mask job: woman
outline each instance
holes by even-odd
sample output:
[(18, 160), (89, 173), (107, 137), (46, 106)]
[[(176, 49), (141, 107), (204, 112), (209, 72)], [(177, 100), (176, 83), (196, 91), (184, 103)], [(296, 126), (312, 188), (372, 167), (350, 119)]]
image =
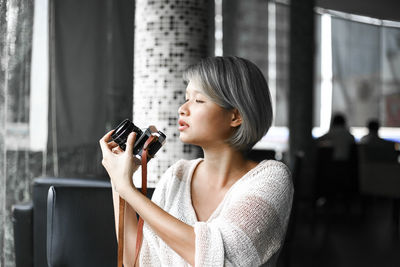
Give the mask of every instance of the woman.
[[(224, 266), (258, 266), (262, 264), (274, 265), (284, 238), (291, 207), (293, 189), (288, 168), (282, 163), (271, 160), (266, 160), (259, 163), (246, 159), (245, 154), (268, 132), (272, 119), (272, 110), (268, 86), (260, 70), (252, 63), (247, 60), (236, 57), (216, 57), (204, 59), (190, 67), (183, 75), (188, 84), (186, 91), (186, 102), (178, 109), (180, 138), (183, 142), (200, 146), (204, 153), (204, 158), (193, 160), (180, 160), (167, 170), (158, 184), (151, 202), (134, 187), (131, 177), (138, 167), (134, 162), (132, 155), (135, 134), (129, 135), (126, 152), (119, 149), (114, 142), (109, 142), (112, 132), (107, 133), (100, 141), (103, 154), (103, 164), (111, 179), (114, 195), (114, 206), (118, 208), (118, 196), (124, 198), (129, 205), (127, 209), (125, 225), (125, 266), (133, 266), (136, 236), (136, 211), (144, 220), (144, 237), (139, 259), (140, 266)], [(116, 209), (116, 221), (119, 216)]]

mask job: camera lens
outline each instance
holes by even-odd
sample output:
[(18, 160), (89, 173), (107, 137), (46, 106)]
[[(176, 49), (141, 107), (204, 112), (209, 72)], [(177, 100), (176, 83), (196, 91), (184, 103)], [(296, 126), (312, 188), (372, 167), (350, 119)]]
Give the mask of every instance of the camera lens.
[(133, 128), (133, 123), (131, 122), (127, 119), (126, 119), (116, 127), (114, 132), (111, 136), (111, 137), (121, 148), (125, 149), (125, 145), (128, 135), (132, 132)]
[(128, 119), (126, 119), (118, 125), (111, 136), (112, 140), (118, 144), (121, 148), (121, 149), (125, 150), (126, 146), (126, 142), (128, 137), (131, 132), (136, 132), (137, 136), (137, 138), (141, 136), (144, 133)]

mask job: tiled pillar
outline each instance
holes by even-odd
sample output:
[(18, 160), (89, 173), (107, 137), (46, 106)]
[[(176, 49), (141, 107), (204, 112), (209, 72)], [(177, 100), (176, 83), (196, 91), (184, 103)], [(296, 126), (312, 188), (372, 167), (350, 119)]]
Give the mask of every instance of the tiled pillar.
[[(179, 134), (177, 125), (178, 111), (179, 106), (183, 103), (185, 94), (185, 86), (182, 79), (182, 72), (187, 66), (196, 62), (200, 59), (209, 55), (210, 39), (209, 32), (214, 0), (207, 0), (203, 1), (193, 0), (137, 0), (135, 18), (134, 79), (133, 120), (138, 127), (143, 128), (154, 125), (167, 135), (167, 142), (163, 148), (149, 164), (149, 186), (154, 185), (165, 170), (179, 159), (184, 158), (190, 159), (198, 156), (198, 149), (192, 146), (184, 145), (179, 139)], [(138, 171), (135, 182), (140, 174)]]

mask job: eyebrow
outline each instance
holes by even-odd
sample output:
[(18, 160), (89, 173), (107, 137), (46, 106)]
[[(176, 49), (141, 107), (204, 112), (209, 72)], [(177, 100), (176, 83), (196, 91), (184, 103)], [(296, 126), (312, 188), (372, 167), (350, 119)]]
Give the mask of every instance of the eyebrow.
[(196, 90), (186, 90), (185, 95), (192, 94), (204, 94), (200, 91)]

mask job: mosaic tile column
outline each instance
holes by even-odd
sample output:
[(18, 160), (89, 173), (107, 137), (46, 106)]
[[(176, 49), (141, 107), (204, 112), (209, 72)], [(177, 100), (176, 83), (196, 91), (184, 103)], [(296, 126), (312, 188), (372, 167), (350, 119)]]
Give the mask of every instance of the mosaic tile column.
[[(210, 23), (213, 19), (212, 6), (215, 1), (207, 0), (203, 1), (193, 0), (136, 0), (135, 26), (134, 73), (134, 90), (133, 119), (135, 124), (142, 128), (154, 125), (167, 135), (167, 142), (163, 148), (149, 164), (149, 186), (154, 185), (167, 168), (181, 158), (191, 159), (197, 157), (199, 150), (195, 147), (183, 144), (179, 139), (179, 134), (177, 123), (179, 106), (183, 103), (185, 94), (185, 86), (182, 79), (182, 71), (189, 65), (208, 55), (211, 47), (210, 43)], [(135, 176), (135, 185), (139, 181), (140, 171)]]

